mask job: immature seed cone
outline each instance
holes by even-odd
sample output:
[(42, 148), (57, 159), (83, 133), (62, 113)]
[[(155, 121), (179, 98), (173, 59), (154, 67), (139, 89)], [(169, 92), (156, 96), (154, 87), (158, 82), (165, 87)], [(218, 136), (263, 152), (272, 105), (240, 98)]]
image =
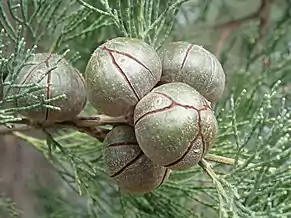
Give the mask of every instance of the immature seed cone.
[[(60, 108), (60, 110), (49, 109), (44, 107), (20, 111), (18, 112), (22, 115), (36, 121), (43, 122), (57, 122), (70, 119), (80, 113), (84, 107), (86, 102), (86, 90), (84, 80), (82, 76), (77, 69), (73, 67), (61, 56), (56, 54), (42, 53), (38, 53), (29, 58), (26, 65), (21, 69), (14, 82), (16, 84), (26, 85), (35, 83), (36, 84), (43, 88), (25, 95), (25, 96), (13, 102), (14, 106), (21, 107), (25, 107), (35, 105), (41, 103), (42, 99), (50, 99), (65, 94), (66, 97), (46, 104), (55, 106)], [(26, 88), (12, 88), (10, 94), (20, 94), (26, 91)]]
[(105, 150), (104, 154), (105, 164), (108, 172), (113, 180), (125, 191), (132, 193), (145, 193), (149, 192), (153, 190), (162, 184), (167, 178), (169, 174), (169, 170), (163, 167), (157, 165), (147, 158), (139, 147), (136, 140), (134, 131), (133, 127), (126, 125), (115, 126), (115, 128), (109, 132), (104, 141)]
[(93, 106), (94, 107), (101, 112), (111, 116), (120, 116), (126, 114), (131, 111), (139, 100), (149, 92), (157, 84), (160, 79), (162, 71), (160, 58), (154, 49), (146, 43), (138, 39), (119, 37), (106, 42), (96, 49), (88, 62), (86, 70), (85, 78), (88, 88), (88, 99)]
[(167, 83), (154, 89), (137, 104), (134, 112), (135, 134), (140, 147), (148, 158), (158, 165), (164, 166), (173, 170), (181, 170), (186, 169), (198, 163), (201, 159), (213, 145), (217, 136), (217, 124), (216, 119), (206, 99), (194, 89), (188, 85), (183, 83)]
[(179, 41), (181, 42), (172, 42), (163, 46), (157, 51), (162, 61), (162, 65), (163, 69), (161, 80), (163, 83), (170, 82), (181, 82), (185, 83), (189, 85), (195, 89), (206, 98), (209, 102), (217, 102), (221, 97), (223, 93), (225, 85), (225, 76), (224, 71), (219, 61), (212, 53), (205, 49), (201, 46)]

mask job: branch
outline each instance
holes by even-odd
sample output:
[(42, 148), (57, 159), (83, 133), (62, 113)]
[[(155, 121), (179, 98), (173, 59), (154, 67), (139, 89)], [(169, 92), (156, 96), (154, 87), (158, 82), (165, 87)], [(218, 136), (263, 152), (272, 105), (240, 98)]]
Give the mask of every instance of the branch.
[(28, 131), (32, 129), (32, 127), (31, 126), (23, 125), (19, 124), (21, 125), (19, 125), (8, 127), (4, 126), (0, 128), (0, 135), (3, 135), (10, 134), (16, 131), (21, 132)]
[(261, 0), (261, 4), (259, 8), (253, 13), (244, 17), (240, 18), (236, 20), (233, 20), (220, 24), (214, 26), (214, 29), (229, 28), (235, 28), (241, 25), (246, 22), (258, 19), (263, 16), (268, 16), (268, 8), (269, 10), (272, 2), (273, 4), (273, 0)]
[(132, 118), (125, 116), (113, 117), (102, 114), (101, 115), (89, 116), (78, 116), (74, 119), (66, 121), (53, 123), (45, 123), (35, 122), (27, 118), (23, 118), (20, 120), (18, 120), (9, 125), (11, 127), (4, 127), (0, 128), (0, 134), (13, 134), (13, 132), (20, 132), (27, 131), (33, 128), (35, 129), (50, 128), (69, 128), (77, 130), (77, 131), (85, 133), (101, 141), (103, 141), (109, 130), (96, 126), (100, 126), (110, 124), (114, 124), (125, 123), (129, 124), (132, 122)]
[(91, 126), (91, 127), (80, 126), (76, 126), (70, 125), (72, 126), (67, 126), (67, 128), (71, 128), (83, 133), (85, 133), (90, 136), (97, 139), (102, 142), (105, 138), (107, 134), (108, 134), (110, 130), (106, 129), (103, 129), (99, 127), (95, 127)]
[(220, 29), (224, 29), (222, 33), (221, 34), (219, 42), (217, 43), (216, 50), (217, 57), (220, 53), (222, 47), (225, 42), (229, 36), (231, 31), (235, 29), (244, 23), (254, 20), (258, 20), (260, 21), (259, 32), (259, 40), (261, 40), (265, 36), (267, 29), (268, 24), (269, 22), (269, 18), (271, 6), (274, 0), (261, 0), (261, 4), (257, 11), (249, 15), (239, 19), (235, 20), (233, 20), (220, 24), (214, 26), (214, 30)]
[(270, 13), (271, 9), (271, 6), (274, 0), (263, 0), (260, 12), (260, 19), (259, 36), (260, 41), (266, 35), (267, 29), (269, 22)]
[[(260, 13), (261, 7), (260, 8), (260, 9), (253, 13), (245, 17), (235, 20), (233, 20), (220, 24), (214, 26), (214, 29), (222, 29), (227, 28), (234, 29), (246, 22), (257, 19), (258, 18)], [(262, 2), (264, 1), (266, 0), (262, 0)]]
[(58, 127), (65, 126), (69, 126), (88, 127), (99, 126), (109, 124), (125, 123), (129, 123), (132, 122), (131, 118), (127, 116), (123, 116), (113, 117), (103, 114), (99, 115), (89, 116), (78, 116), (74, 119), (65, 121), (52, 123), (48, 121), (44, 122), (37, 122), (27, 118), (23, 118), (20, 120), (13, 121), (12, 124), (23, 124), (35, 127), (43, 127), (41, 128), (60, 126)]
[(127, 116), (123, 116), (113, 117), (107, 115), (101, 114), (102, 115), (88, 116), (78, 116), (75, 120), (71, 121), (75, 123), (79, 126), (84, 126), (88, 127), (102, 125), (110, 124), (123, 123), (127, 123), (130, 121), (128, 117)]

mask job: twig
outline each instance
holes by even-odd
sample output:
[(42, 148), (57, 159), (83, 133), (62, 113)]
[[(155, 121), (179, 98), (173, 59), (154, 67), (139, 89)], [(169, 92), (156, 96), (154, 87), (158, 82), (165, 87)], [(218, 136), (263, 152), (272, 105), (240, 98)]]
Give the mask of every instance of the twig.
[[(228, 165), (234, 166), (235, 164), (235, 159), (221, 156), (212, 154), (206, 154), (204, 158), (206, 160), (214, 162), (223, 164)], [(243, 165), (244, 163), (244, 161), (238, 161), (237, 166)], [(275, 172), (276, 168), (272, 167), (269, 168), (270, 172)], [(256, 165), (253, 163), (249, 163), (250, 168), (251, 167), (253, 167)]]
[(105, 125), (105, 124), (128, 123), (129, 121), (129, 119), (125, 116), (113, 117), (105, 115), (97, 115), (95, 116), (88, 116), (90, 117), (84, 116), (80, 116), (78, 117), (74, 120), (72, 121), (74, 122), (79, 126), (84, 126), (88, 127), (92, 126)]
[(232, 165), (232, 167), (235, 163), (235, 160), (234, 159), (221, 156), (212, 154), (208, 154), (203, 158), (206, 160), (215, 162), (224, 164), (228, 165)]
[(102, 15), (111, 16), (112, 16), (111, 14), (106, 11), (101, 10), (87, 3), (82, 0), (76, 0), (77, 2), (86, 8), (87, 8)]
[(171, 5), (171, 6), (165, 9), (165, 11), (163, 11), (155, 21), (143, 32), (142, 39), (145, 39), (146, 38), (150, 31), (152, 31), (157, 24), (162, 21), (162, 20), (166, 15), (169, 11), (171, 11), (177, 7), (179, 5), (187, 1), (185, 0), (179, 0), (175, 2)]
[(207, 173), (212, 180), (218, 191), (225, 199), (226, 200), (228, 200), (228, 197), (223, 187), (218, 178), (218, 177), (213, 170), (209, 164), (205, 159), (202, 159), (199, 163), (200, 167)]

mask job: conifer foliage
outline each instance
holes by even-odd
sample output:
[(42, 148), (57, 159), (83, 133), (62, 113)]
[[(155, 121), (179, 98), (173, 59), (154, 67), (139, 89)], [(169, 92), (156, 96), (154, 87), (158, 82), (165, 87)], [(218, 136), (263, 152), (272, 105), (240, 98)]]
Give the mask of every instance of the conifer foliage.
[[(40, 151), (55, 169), (64, 184), (54, 190), (38, 190), (40, 217), (60, 218), (75, 217), (143, 217), (175, 218), (202, 217), (291, 217), (291, 145), (290, 92), (291, 77), (290, 34), (291, 14), (289, 1), (258, 0), (245, 5), (247, 14), (239, 14), (242, 3), (238, 0), (217, 1), (193, 0), (123, 0), (6, 0), (0, 2), (0, 65), (1, 85), (0, 118), (0, 134), (12, 134)], [(18, 206), (3, 196), (0, 201), (0, 213), (5, 210), (6, 216), (19, 217)], [(196, 50), (186, 54), (191, 58), (191, 63), (186, 66), (178, 46)], [(46, 138), (34, 138), (24, 131), (38, 128), (44, 132)], [(64, 195), (64, 191), (78, 195), (73, 201)], [(126, 79), (130, 78), (125, 85), (120, 83), (120, 73)], [(155, 112), (171, 108), (171, 112), (165, 115)], [(129, 63), (121, 69), (116, 60)], [(184, 41), (175, 47), (165, 46), (178, 41)], [(191, 146), (185, 144), (185, 138), (192, 139)], [(211, 80), (202, 80), (206, 74), (212, 76)], [(199, 59), (199, 52), (209, 56)], [(251, 6), (255, 5), (259, 9), (253, 12)], [(176, 67), (180, 73), (179, 77), (175, 76)], [(193, 77), (188, 77), (188, 72), (194, 72)], [(213, 68), (217, 74), (211, 75)]]

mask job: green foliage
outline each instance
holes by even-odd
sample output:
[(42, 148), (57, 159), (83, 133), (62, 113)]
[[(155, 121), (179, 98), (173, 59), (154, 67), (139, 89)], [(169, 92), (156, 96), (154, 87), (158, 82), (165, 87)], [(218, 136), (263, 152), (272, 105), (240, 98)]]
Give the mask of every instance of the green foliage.
[[(77, 204), (61, 193), (42, 189), (39, 193), (42, 205), (41, 214), (47, 213), (43, 217), (57, 218), (66, 217), (166, 217), (184, 218), (197, 217), (291, 217), (291, 146), (290, 91), (286, 88), (291, 82), (290, 65), (291, 58), (289, 46), (290, 20), (290, 13), (287, 9), (270, 24), (270, 34), (266, 36), (261, 48), (257, 50), (259, 36), (252, 30), (236, 38), (243, 43), (243, 49), (235, 51), (235, 42), (230, 41), (222, 51), (221, 60), (226, 69), (228, 89), (223, 100), (214, 106), (219, 125), (219, 135), (215, 146), (209, 153), (235, 159), (235, 165), (231, 166), (215, 163), (200, 163), (209, 170), (206, 174), (199, 165), (188, 170), (172, 173), (169, 180), (156, 190), (142, 196), (134, 196), (120, 192), (117, 187), (108, 177), (104, 170), (104, 164), (102, 156), (102, 142), (78, 131), (44, 129), (47, 136), (45, 140), (34, 138), (19, 132), (13, 134), (26, 141), (40, 151), (55, 168), (59, 175), (69, 187), (68, 193), (72, 191), (82, 196)], [(167, 40), (184, 39), (190, 36), (177, 36), (177, 33), (188, 26), (178, 25), (184, 9), (190, 10), (192, 6), (183, 3), (187, 0), (169, 1), (151, 0), (147, 1), (131, 0), (69, 1), (53, 0), (15, 1), (9, 0), (7, 9), (0, 8), (2, 34), (1, 39), (1, 78), (14, 78), (30, 55), (39, 51), (46, 51), (64, 53), (75, 66), (83, 70), (92, 51), (104, 41), (117, 36), (139, 37), (157, 48)], [(24, 93), (18, 96), (4, 96), (0, 102), (0, 123), (7, 125), (21, 119), (13, 115), (22, 108), (4, 108), (5, 102), (18, 98), (38, 88), (37, 84), (31, 84)], [(219, 5), (219, 12), (223, 12), (225, 16), (232, 14), (228, 3), (221, 4), (198, 0), (192, 2), (200, 12), (196, 22), (206, 22), (213, 5)], [(14, 83), (6, 82), (2, 86), (12, 87)], [(240, 62), (233, 58), (234, 54), (239, 55)], [(84, 113), (91, 114), (90, 108)], [(189, 41), (196, 42), (191, 36)], [(228, 67), (234, 62), (235, 66)]]
[(21, 213), (18, 209), (14, 202), (10, 201), (12, 200), (3, 196), (1, 196), (0, 201), (0, 215), (1, 217), (14, 218), (18, 217)]
[[(24, 65), (27, 59), (31, 56), (32, 52), (31, 50), (25, 50), (25, 44), (26, 44), (24, 40), (21, 36), (22, 26), (18, 27), (17, 38), (16, 37), (17, 42), (15, 43), (11, 40), (9, 40), (9, 35), (2, 29), (0, 41), (2, 46), (0, 51), (2, 55), (0, 61), (1, 94), (0, 107), (1, 105), (0, 114), (0, 123), (5, 124), (9, 122), (18, 120), (12, 115), (17, 111), (22, 109), (20, 108), (5, 108), (5, 104), (10, 103), (14, 98), (15, 100), (25, 95), (24, 93), (17, 95), (7, 95), (6, 92), (4, 94), (3, 91), (5, 88), (8, 93), (11, 88), (15, 87), (13, 82), (21, 69)], [(36, 89), (36, 85), (31, 85), (27, 87), (28, 92)], [(9, 51), (13, 47), (13, 52)], [(5, 79), (8, 77), (7, 81)]]

